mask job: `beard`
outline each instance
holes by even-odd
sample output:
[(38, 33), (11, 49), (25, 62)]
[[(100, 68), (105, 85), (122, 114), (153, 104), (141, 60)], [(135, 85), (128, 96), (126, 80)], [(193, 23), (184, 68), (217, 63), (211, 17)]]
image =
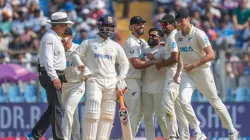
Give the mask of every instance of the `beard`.
[(141, 31), (140, 29), (135, 32), (139, 35), (143, 35), (144, 34), (144, 30)]
[(149, 46), (151, 47), (156, 46), (159, 44), (158, 40), (152, 39), (148, 39), (148, 41), (147, 41)]

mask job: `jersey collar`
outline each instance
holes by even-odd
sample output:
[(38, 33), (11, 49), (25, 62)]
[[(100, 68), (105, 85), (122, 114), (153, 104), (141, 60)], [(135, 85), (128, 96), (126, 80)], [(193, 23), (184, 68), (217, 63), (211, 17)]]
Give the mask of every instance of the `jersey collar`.
[(141, 40), (137, 38), (132, 34), (129, 36), (132, 38), (139, 44), (141, 43)]
[(189, 32), (186, 36), (183, 36), (182, 32), (181, 34), (183, 37), (192, 36), (194, 29), (193, 23), (192, 25), (191, 23), (191, 28)]
[(101, 42), (105, 42), (109, 41), (110, 38), (109, 38), (106, 40), (105, 40), (100, 36), (97, 34), (96, 36), (97, 40)]
[(55, 35), (60, 42), (61, 42), (61, 38), (54, 30), (50, 29), (48, 30)]

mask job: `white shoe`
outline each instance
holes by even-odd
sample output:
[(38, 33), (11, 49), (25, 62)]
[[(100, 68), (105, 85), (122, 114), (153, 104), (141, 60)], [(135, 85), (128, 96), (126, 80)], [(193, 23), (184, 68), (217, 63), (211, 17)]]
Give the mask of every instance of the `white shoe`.
[(237, 129), (234, 133), (229, 135), (230, 139), (231, 140), (238, 140), (239, 131), (238, 133)]
[(204, 133), (197, 133), (195, 136), (195, 140), (206, 140), (207, 137), (206, 136)]

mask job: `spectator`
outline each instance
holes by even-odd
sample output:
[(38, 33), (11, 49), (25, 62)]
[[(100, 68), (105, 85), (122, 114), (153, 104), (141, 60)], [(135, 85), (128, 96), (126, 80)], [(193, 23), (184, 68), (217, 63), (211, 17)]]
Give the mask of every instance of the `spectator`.
[(42, 22), (47, 19), (45, 17), (41, 15), (41, 10), (39, 9), (35, 9), (30, 17), (29, 21), (30, 21), (31, 24), (32, 22), (32, 29), (34, 32), (38, 32), (40, 30), (41, 26), (41, 22)]
[(94, 38), (98, 32), (98, 29), (96, 27), (97, 21), (95, 19), (89, 18), (87, 22), (90, 27), (90, 31), (89, 29), (87, 33), (88, 35), (88, 40), (90, 38)]
[(4, 11), (8, 11), (9, 15), (9, 17), (12, 17), (13, 16), (12, 12), (12, 8), (11, 5), (6, 4), (6, 0), (0, 0), (0, 19), (2, 19), (2, 12)]
[(3, 11), (2, 14), (2, 20), (0, 22), (0, 29), (2, 30), (3, 36), (10, 36), (11, 30), (11, 23), (9, 19), (10, 13), (9, 15), (8, 11)]
[(247, 21), (249, 20), (250, 14), (250, 9), (246, 7), (248, 6), (247, 5), (248, 1), (246, 0), (241, 0), (240, 4), (239, 2), (240, 5), (235, 9), (234, 9), (233, 13), (233, 17), (232, 17), (234, 25), (237, 30), (241, 30), (246, 28), (250, 25), (249, 24)]
[(160, 28), (160, 22), (157, 22), (161, 19), (162, 19), (163, 16), (166, 15), (165, 10), (163, 6), (160, 6), (158, 9), (157, 14), (153, 17), (152, 22), (153, 26), (159, 28)]
[(87, 36), (87, 31), (85, 29), (81, 29), (79, 33), (78, 33), (73, 41), (74, 43), (79, 44), (83, 41), (87, 39), (88, 35)]
[(226, 61), (227, 59), (226, 66), (226, 75), (227, 75), (226, 79), (226, 83), (227, 87), (230, 87), (235, 90), (237, 86), (237, 79), (239, 75), (238, 66), (239, 68), (238, 62), (239, 64), (240, 60), (237, 56), (233, 55), (232, 54), (232, 50), (227, 50), (226, 55)]
[(15, 34), (20, 35), (24, 33), (24, 26), (26, 18), (26, 16), (24, 12), (22, 11), (20, 11), (18, 12), (19, 18), (13, 21), (12, 26), (12, 32)]
[(21, 35), (21, 40), (22, 44), (23, 44), (28, 47), (30, 46), (32, 41), (32, 37), (35, 38), (36, 38), (37, 35), (36, 34), (32, 29), (32, 23), (30, 22), (25, 22), (24, 27), (25, 30), (24, 34)]
[(123, 0), (123, 10), (121, 19), (127, 19), (129, 14), (130, 4), (131, 0)]
[(226, 22), (222, 20), (221, 20), (218, 28), (215, 29), (217, 36), (217, 42), (216, 40), (217, 45), (221, 45), (222, 43), (226, 43), (225, 45), (231, 44), (235, 44), (234, 33), (234, 31), (232, 29), (228, 28), (226, 28)]
[(14, 20), (18, 19), (20, 15), (19, 14), (18, 12), (20, 11), (20, 0), (13, 0), (12, 2), (12, 6), (13, 18), (12, 16), (13, 20)]
[(248, 52), (244, 52), (243, 55), (243, 60), (242, 58), (243, 62), (239, 65), (239, 71), (240, 75), (239, 80), (239, 87), (249, 87), (250, 79), (250, 64), (249, 60), (250, 62), (249, 54)]
[(64, 10), (67, 14), (70, 21), (76, 22), (77, 20), (77, 14), (75, 10), (75, 5), (71, 2), (66, 2), (64, 6)]
[(222, 18), (223, 18), (223, 22), (225, 22), (225, 28), (232, 29), (233, 29), (234, 26), (230, 16), (229, 14), (224, 14)]
[(244, 51), (250, 54), (250, 36), (243, 45), (243, 51)]
[(105, 7), (105, 3), (101, 0), (93, 0), (90, 5), (90, 8), (92, 12), (90, 15), (90, 18), (92, 18), (96, 20), (98, 19), (103, 15), (107, 14), (107, 11), (103, 8)]
[(198, 11), (194, 11), (191, 18), (191, 23), (195, 25), (194, 26), (200, 29), (202, 29), (202, 23), (203, 23), (201, 19), (200, 14)]
[(211, 28), (210, 24), (207, 22), (205, 22), (203, 26), (205, 28), (203, 28), (205, 32), (209, 38), (209, 39), (211, 42), (211, 43), (215, 41), (216, 41), (217, 37), (216, 31), (215, 30)]
[(21, 37), (18, 35), (14, 35), (14, 38), (13, 43), (12, 41), (9, 45), (9, 52), (8, 50), (11, 59), (15, 59), (17, 60), (23, 56), (20, 55), (23, 55), (26, 50), (25, 46), (26, 45), (22, 44)]

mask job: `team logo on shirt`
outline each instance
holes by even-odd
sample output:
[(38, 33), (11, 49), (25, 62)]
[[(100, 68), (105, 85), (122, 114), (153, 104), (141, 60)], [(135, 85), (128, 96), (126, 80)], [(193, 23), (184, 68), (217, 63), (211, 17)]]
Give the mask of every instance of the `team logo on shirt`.
[(134, 53), (134, 50), (128, 52), (132, 53), (130, 54)]
[(94, 53), (94, 57), (97, 58), (105, 59), (112, 60), (112, 56), (110, 55), (104, 54)]
[(75, 66), (72, 62), (66, 62), (66, 67), (70, 67)]
[(203, 41), (204, 39), (205, 44), (209, 43), (209, 40), (207, 36), (204, 36)]
[(184, 40), (182, 38), (178, 38), (178, 42), (180, 42)]
[(194, 37), (190, 37), (189, 39), (188, 37), (188, 43), (192, 38)]
[(192, 52), (193, 50), (193, 49), (190, 45), (189, 47), (187, 46), (183, 46), (185, 47), (180, 47), (180, 51), (183, 52)]
[(113, 52), (113, 49), (111, 48), (108, 49), (110, 50), (108, 51)]
[(173, 42), (171, 46), (173, 48), (177, 48), (177, 46), (176, 42)]

